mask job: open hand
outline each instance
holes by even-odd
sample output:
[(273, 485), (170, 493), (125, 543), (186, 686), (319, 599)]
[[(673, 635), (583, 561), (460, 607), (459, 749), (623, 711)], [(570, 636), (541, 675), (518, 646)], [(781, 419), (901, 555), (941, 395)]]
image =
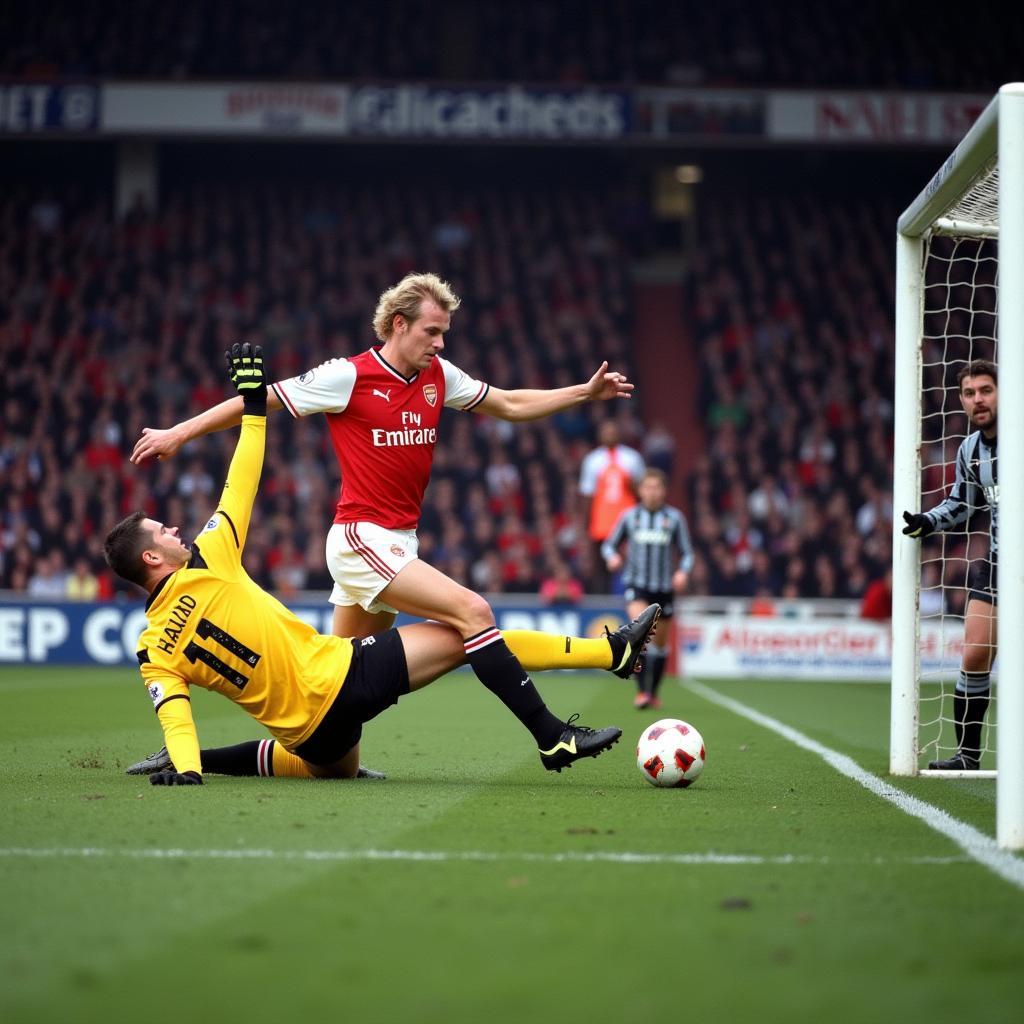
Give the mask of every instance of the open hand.
[(588, 395), (591, 400), (608, 400), (618, 398), (629, 398), (635, 387), (623, 373), (608, 370), (608, 362), (604, 361), (587, 384)]

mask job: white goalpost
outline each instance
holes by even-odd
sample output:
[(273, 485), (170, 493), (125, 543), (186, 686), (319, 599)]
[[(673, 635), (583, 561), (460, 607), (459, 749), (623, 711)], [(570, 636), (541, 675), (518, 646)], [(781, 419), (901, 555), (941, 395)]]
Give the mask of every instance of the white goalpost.
[(896, 273), (893, 583), (890, 773), (903, 776), (925, 773), (928, 759), (950, 755), (952, 690), (959, 668), (968, 563), (988, 556), (988, 526), (930, 536), (924, 543), (902, 535), (901, 510), (916, 512), (935, 507), (948, 493), (958, 445), (970, 428), (959, 404), (956, 373), (972, 359), (989, 359), (998, 363), (999, 382), (997, 484), (995, 498), (1000, 508), (997, 639), (998, 661), (983, 741), (982, 765), (987, 767), (995, 750), (995, 771), (932, 773), (942, 775), (997, 775), (996, 837), (1001, 847), (1024, 850), (1024, 530), (1020, 529), (1024, 507), (1024, 83), (1005, 84), (958, 146), (898, 221)]

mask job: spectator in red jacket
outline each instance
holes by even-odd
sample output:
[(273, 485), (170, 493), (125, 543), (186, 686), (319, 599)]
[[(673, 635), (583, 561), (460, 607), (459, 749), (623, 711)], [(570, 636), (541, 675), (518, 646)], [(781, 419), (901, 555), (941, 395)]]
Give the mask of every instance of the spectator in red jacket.
[(886, 621), (891, 620), (892, 608), (892, 571), (889, 567), (881, 578), (876, 579), (868, 585), (862, 600), (860, 614), (863, 619)]

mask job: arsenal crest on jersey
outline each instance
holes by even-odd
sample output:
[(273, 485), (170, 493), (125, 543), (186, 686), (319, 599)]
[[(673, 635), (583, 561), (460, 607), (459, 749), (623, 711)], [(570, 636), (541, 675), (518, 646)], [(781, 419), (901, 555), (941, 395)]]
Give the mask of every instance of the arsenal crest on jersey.
[(428, 404), (432, 407), (436, 406), (437, 396), (437, 386), (431, 383), (423, 386), (423, 394)]

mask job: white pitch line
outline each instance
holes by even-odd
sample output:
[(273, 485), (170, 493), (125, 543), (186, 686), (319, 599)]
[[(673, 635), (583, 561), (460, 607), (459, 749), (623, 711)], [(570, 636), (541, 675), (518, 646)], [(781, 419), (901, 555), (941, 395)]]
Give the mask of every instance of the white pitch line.
[(801, 748), (817, 755), (839, 772), (949, 839), (963, 850), (965, 854), (1020, 889), (1024, 889), (1024, 860), (1000, 848), (995, 840), (937, 807), (911, 795), (865, 770), (851, 758), (827, 747), (795, 729), (738, 701), (720, 694), (708, 686), (695, 681), (685, 681), (682, 685), (698, 695), (779, 735)]
[(633, 865), (710, 865), (714, 866), (755, 865), (816, 865), (864, 863), (875, 865), (905, 864), (920, 865), (942, 865), (966, 862), (962, 857), (875, 858), (859, 861), (789, 855), (768, 856), (715, 853), (562, 852), (556, 853), (470, 851), (444, 851), (368, 849), (358, 850), (306, 850), (145, 848), (133, 849), (88, 847), (80, 848), (62, 848), (0, 847), (0, 858), (56, 859), (67, 858), (89, 859), (114, 858), (165, 860), (192, 859), (219, 860), (270, 860), (328, 862), (367, 861), (401, 861), (434, 863), (455, 862), (506, 863), (607, 863)]
[(121, 857), (133, 859), (189, 859), (324, 861), (401, 861), (434, 863), (451, 862), (479, 862), (483, 863), (522, 862), (538, 863), (601, 862), (625, 864), (726, 865), (774, 865), (811, 863), (813, 859), (788, 856), (731, 855), (712, 852), (670, 854), (623, 852), (564, 852), (556, 853), (404, 850), (397, 849), (315, 850), (142, 848), (138, 849), (104, 848), (47, 848), (14, 847), (0, 849), (0, 858), (100, 858)]

